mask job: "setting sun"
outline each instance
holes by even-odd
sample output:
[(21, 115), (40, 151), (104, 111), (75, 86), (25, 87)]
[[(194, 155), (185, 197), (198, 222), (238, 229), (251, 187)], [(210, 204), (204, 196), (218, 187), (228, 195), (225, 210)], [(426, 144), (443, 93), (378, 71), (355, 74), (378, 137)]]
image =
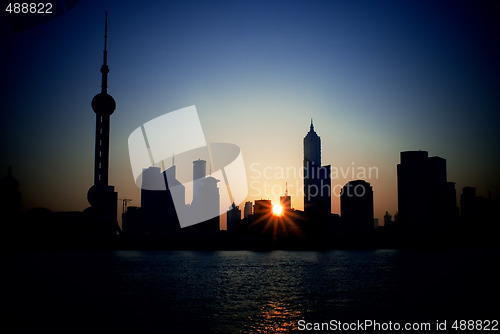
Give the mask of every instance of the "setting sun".
[(281, 216), (283, 212), (283, 209), (281, 205), (280, 204), (277, 204), (273, 205), (273, 210), (272, 208), (273, 214), (273, 215), (277, 216)]

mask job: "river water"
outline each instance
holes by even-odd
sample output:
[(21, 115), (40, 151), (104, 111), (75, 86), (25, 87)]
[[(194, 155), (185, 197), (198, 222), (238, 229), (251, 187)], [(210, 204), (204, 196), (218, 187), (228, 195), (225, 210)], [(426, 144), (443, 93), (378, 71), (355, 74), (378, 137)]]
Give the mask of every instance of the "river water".
[(303, 251), (275, 251), (269, 252), (235, 251), (194, 252), (188, 251), (76, 251), (6, 252), (2, 254), (3, 271), (1, 283), (3, 314), (2, 326), (12, 326), (16, 331), (26, 333), (82, 332), (135, 333), (183, 333), (187, 332), (238, 333), (268, 333), (297, 331), (300, 319), (310, 323), (335, 321), (345, 322), (371, 320), (382, 322), (430, 322), (460, 319), (499, 319), (500, 276), (497, 272), (500, 252), (496, 250), (461, 249), (436, 251), (396, 250), (338, 250), (325, 252)]

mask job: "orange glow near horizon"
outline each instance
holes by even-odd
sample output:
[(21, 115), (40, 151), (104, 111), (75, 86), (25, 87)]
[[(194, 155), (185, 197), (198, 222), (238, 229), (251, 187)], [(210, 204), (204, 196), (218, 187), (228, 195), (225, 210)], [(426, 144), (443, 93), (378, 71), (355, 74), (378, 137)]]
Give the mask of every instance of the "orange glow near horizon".
[(296, 220), (302, 219), (292, 211), (285, 211), (280, 204), (269, 205), (268, 203), (256, 216), (255, 220), (250, 224), (254, 226), (262, 225), (262, 234), (271, 234), (274, 241), (279, 237), (294, 236), (298, 236), (302, 235), (301, 228), (296, 224)]
[(272, 209), (273, 215), (277, 216), (281, 216), (283, 213), (283, 209), (281, 205), (280, 204), (277, 204), (273, 205)]

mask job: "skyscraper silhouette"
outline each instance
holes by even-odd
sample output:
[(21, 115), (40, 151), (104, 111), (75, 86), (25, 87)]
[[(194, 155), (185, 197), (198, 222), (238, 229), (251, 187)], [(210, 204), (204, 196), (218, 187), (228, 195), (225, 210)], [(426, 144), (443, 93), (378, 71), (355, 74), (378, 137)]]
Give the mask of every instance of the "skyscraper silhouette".
[(267, 200), (261, 199), (259, 200), (255, 200), (254, 203), (253, 214), (255, 219), (257, 220), (261, 220), (266, 216), (270, 216), (272, 212), (272, 204), (271, 200), (265, 199)]
[(236, 231), (241, 220), (241, 211), (238, 206), (236, 206), (233, 202), (232, 204), (227, 212), (227, 230), (230, 231)]
[(287, 183), (284, 196), (280, 196), (280, 204), (284, 211), (286, 212), (291, 210), (291, 196), (288, 195)]
[(357, 237), (365, 237), (372, 233), (374, 228), (374, 217), (373, 192), (371, 184), (363, 180), (355, 180), (353, 181), (349, 181), (343, 188), (341, 195), (341, 218), (351, 235)]
[(303, 142), (304, 150), (304, 158), (303, 162), (304, 172), (304, 210), (307, 216), (325, 217), (331, 213), (331, 188), (330, 165), (321, 167), (321, 139), (314, 130), (312, 119), (311, 118), (310, 130), (305, 137)]
[[(168, 234), (179, 230), (180, 228), (179, 220), (178, 216), (185, 214), (186, 209), (185, 200), (185, 194), (186, 192), (185, 187), (182, 183), (177, 180), (176, 171), (177, 166), (175, 165), (173, 157), (172, 160), (172, 166), (165, 170), (163, 173), (167, 190), (167, 205), (166, 212), (167, 226)], [(174, 197), (176, 202), (174, 205)]]
[(453, 182), (447, 182), (446, 160), (439, 157), (428, 157), (428, 151), (407, 151), (401, 153), (401, 163), (397, 165), (398, 185), (398, 201), (399, 217), (402, 229), (410, 239), (439, 238), (447, 235), (451, 225), (456, 219), (456, 194)]
[(202, 200), (200, 192), (204, 182), (206, 175), (206, 161), (204, 160), (198, 159), (194, 161), (193, 162), (193, 202), (192, 200), (193, 205), (197, 205), (198, 202)]
[(159, 167), (150, 167), (143, 170), (142, 176), (141, 197), (141, 211), (143, 219), (143, 225), (144, 233), (154, 237), (157, 237), (164, 233), (164, 229), (167, 221), (167, 208), (169, 200), (166, 188), (165, 176), (164, 175)]
[[(211, 176), (210, 176), (199, 179), (200, 181), (196, 201), (194, 201), (186, 209), (191, 221), (199, 222), (185, 228), (185, 232), (194, 236), (206, 238), (220, 231), (220, 216), (221, 212), (220, 207), (220, 196), (218, 184), (221, 181)], [(207, 220), (206, 217), (212, 217)]]
[(416, 236), (423, 233), (422, 231), (427, 227), (429, 214), (428, 179), (428, 167), (427, 163), (428, 155), (428, 151), (409, 151), (405, 152), (401, 152), (401, 163), (397, 165), (398, 206), (400, 222), (402, 228), (406, 234)]
[(246, 203), (245, 201), (244, 212), (244, 217), (245, 219), (250, 217), (253, 213), (253, 208), (252, 203), (251, 201), (247, 201)]
[(87, 196), (89, 202), (101, 219), (114, 225), (117, 221), (117, 194), (114, 190), (113, 186), (108, 185), (109, 159), (109, 143), (110, 121), (110, 115), (115, 111), (116, 103), (112, 96), (107, 93), (107, 77), (109, 70), (107, 63), (107, 14), (106, 12), (104, 42), (103, 64), (101, 68), (102, 79), (101, 92), (94, 97), (91, 104), (96, 116), (95, 160), (94, 171), (94, 184), (89, 190)]
[(308, 167), (309, 165), (316, 166), (316, 167), (321, 166), (321, 140), (315, 131), (312, 119), (311, 118), (310, 130), (307, 134), (304, 139), (304, 167)]

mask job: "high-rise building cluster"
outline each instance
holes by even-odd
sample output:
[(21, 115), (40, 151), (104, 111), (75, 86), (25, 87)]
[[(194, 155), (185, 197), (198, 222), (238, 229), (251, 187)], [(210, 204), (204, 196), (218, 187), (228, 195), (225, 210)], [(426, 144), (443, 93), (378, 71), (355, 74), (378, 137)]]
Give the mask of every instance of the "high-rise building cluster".
[(447, 181), (446, 160), (440, 157), (429, 157), (427, 151), (407, 151), (401, 153), (401, 161), (397, 168), (398, 201), (399, 223), (401, 231), (406, 238), (415, 239), (446, 237), (458, 219), (458, 211), (456, 203), (455, 183)]

